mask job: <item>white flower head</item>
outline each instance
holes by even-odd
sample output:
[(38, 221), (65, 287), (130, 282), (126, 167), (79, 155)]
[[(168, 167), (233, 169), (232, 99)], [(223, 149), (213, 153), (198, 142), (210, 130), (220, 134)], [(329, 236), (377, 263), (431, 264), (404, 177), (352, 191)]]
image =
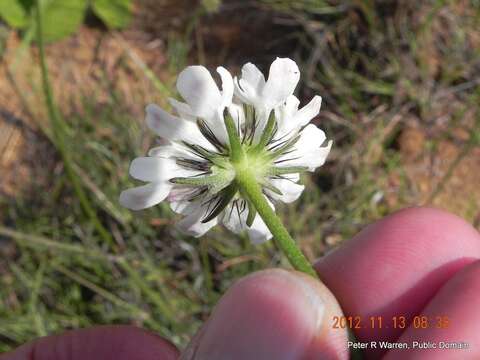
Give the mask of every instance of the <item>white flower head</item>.
[[(298, 184), (300, 172), (313, 171), (324, 163), (332, 144), (331, 140), (324, 146), (326, 138), (324, 132), (310, 122), (320, 111), (321, 98), (317, 95), (305, 106), (299, 110), (299, 101), (293, 94), (300, 77), (298, 67), (293, 60), (278, 58), (271, 65), (267, 81), (256, 66), (250, 63), (243, 65), (241, 79), (234, 79), (226, 69), (220, 67), (216, 70), (220, 74), (222, 86), (220, 91), (207, 69), (201, 66), (190, 66), (180, 73), (177, 82), (177, 88), (185, 103), (169, 99), (178, 116), (171, 115), (154, 104), (146, 107), (146, 123), (167, 144), (149, 150), (148, 156), (134, 159), (130, 167), (130, 175), (148, 184), (123, 191), (120, 196), (120, 203), (127, 208), (138, 210), (151, 207), (167, 199), (174, 212), (184, 215), (178, 224), (179, 230), (198, 238), (219, 222), (235, 233), (246, 231), (255, 244), (271, 239), (271, 233), (236, 181), (238, 174), (248, 168), (255, 176), (262, 189), (264, 195), (272, 209), (277, 202), (289, 203), (298, 199), (305, 187)], [(244, 156), (241, 161), (234, 159), (226, 125), (227, 120), (233, 125)]]

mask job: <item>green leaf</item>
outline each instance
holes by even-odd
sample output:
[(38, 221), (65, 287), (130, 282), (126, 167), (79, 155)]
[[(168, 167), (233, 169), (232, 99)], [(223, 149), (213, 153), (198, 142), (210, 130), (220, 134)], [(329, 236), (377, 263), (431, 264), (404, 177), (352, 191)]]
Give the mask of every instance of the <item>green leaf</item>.
[(64, 38), (70, 35), (76, 31), (83, 21), (87, 4), (87, 0), (42, 0), (41, 5), (42, 15), (44, 20), (43, 29), (43, 33), (45, 41), (50, 42)]
[(111, 29), (120, 28), (127, 26), (131, 18), (132, 11), (133, 9), (131, 0), (92, 0), (92, 7), (95, 14)]
[(19, 1), (15, 0), (0, 0), (0, 16), (10, 27), (19, 29), (24, 28), (27, 24), (28, 20), (26, 12)]

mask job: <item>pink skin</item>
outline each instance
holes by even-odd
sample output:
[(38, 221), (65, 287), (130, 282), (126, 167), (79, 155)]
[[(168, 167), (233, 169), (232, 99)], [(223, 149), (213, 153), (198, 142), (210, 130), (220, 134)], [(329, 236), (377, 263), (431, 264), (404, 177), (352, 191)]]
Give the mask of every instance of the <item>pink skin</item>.
[(178, 351), (167, 341), (142, 329), (129, 326), (102, 326), (89, 329), (70, 331), (58, 336), (52, 336), (39, 339), (31, 343), (22, 346), (12, 353), (0, 356), (0, 360), (111, 360), (156, 360), (160, 359), (171, 360), (178, 358)]
[[(380, 351), (367, 351), (367, 358), (403, 359), (408, 354), (408, 359), (433, 359), (480, 358), (480, 313), (478, 309), (480, 289), (480, 249), (480, 234), (462, 219), (442, 211), (428, 208), (410, 208), (389, 216), (371, 225), (345, 244), (319, 261), (316, 267), (323, 281), (334, 294), (346, 315), (360, 316), (365, 324), (370, 316), (383, 316), (384, 325), (393, 316), (404, 316), (408, 319), (420, 314), (434, 318), (439, 315), (448, 316), (449, 328), (441, 329), (431, 326), (427, 329), (414, 329), (412, 325), (404, 329), (360, 329), (355, 335), (362, 341), (381, 340), (413, 342), (463, 341), (469, 343), (469, 350), (465, 352), (438, 350), (391, 351), (386, 354)], [(346, 359), (343, 335), (338, 333), (332, 336), (333, 330), (314, 334), (308, 308), (314, 303), (293, 280), (296, 275), (278, 278), (275, 274), (282, 271), (269, 271), (252, 275), (238, 282), (228, 291), (214, 311), (210, 320), (195, 340), (198, 358), (220, 358), (230, 351), (229, 359), (254, 358), (271, 358), (278, 350), (287, 359)], [(12, 353), (0, 355), (0, 360), (64, 360), (71, 359), (108, 360), (136, 359), (141, 360), (178, 358), (179, 352), (166, 341), (143, 330), (125, 326), (109, 326), (69, 332), (62, 335), (40, 339), (21, 347)], [(323, 299), (327, 304), (324, 321), (330, 327), (329, 299)]]
[[(354, 316), (359, 315), (364, 322), (371, 316), (382, 316), (384, 322), (394, 316), (404, 316), (410, 318), (419, 313), (440, 288), (444, 284), (462, 268), (480, 258), (480, 235), (476, 230), (460, 218), (439, 210), (427, 208), (411, 208), (393, 214), (367, 227), (350, 241), (318, 262), (316, 268), (327, 286), (335, 295), (346, 314)], [(379, 340), (394, 340), (400, 336), (402, 330), (393, 328), (373, 329), (367, 327), (356, 332), (357, 338), (362, 341)], [(383, 352), (379, 351), (369, 357), (378, 358)]]
[[(421, 316), (426, 316), (433, 321), (434, 325), (427, 331), (418, 327), (414, 328), (413, 323), (400, 337), (399, 341), (411, 343), (414, 341), (435, 343), (444, 342), (465, 342), (476, 351), (474, 356), (464, 355), (464, 359), (471, 358), (479, 359), (480, 331), (479, 297), (480, 291), (480, 260), (463, 269), (444, 285), (436, 295), (421, 312)], [(447, 349), (441, 349), (437, 348), (426, 351), (419, 349), (412, 349), (408, 353), (397, 351), (391, 351), (385, 359), (404, 359), (407, 353), (409, 359), (458, 359), (463, 350)], [(437, 322), (439, 314), (448, 320), (448, 324)]]

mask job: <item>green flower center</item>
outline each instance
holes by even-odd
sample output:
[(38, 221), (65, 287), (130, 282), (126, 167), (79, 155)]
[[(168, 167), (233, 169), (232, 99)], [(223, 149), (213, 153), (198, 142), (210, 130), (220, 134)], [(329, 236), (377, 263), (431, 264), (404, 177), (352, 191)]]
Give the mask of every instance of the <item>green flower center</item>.
[(208, 205), (208, 210), (202, 222), (208, 222), (222, 212), (232, 200), (241, 198), (247, 201), (249, 213), (248, 214), (247, 225), (251, 225), (256, 214), (254, 208), (242, 193), (240, 184), (245, 176), (255, 180), (262, 189), (267, 189), (274, 193), (282, 195), (280, 191), (272, 185), (270, 178), (279, 178), (287, 174), (298, 173), (306, 170), (305, 168), (295, 167), (278, 167), (275, 162), (277, 158), (291, 151), (299, 138), (299, 134), (279, 140), (274, 140), (278, 127), (274, 111), (269, 114), (268, 120), (260, 134), (256, 134), (258, 126), (256, 115), (253, 107), (245, 105), (244, 109), (245, 113), (245, 122), (242, 129), (235, 122), (228, 111), (224, 111), (224, 121), (229, 140), (228, 144), (223, 144), (204, 120), (198, 119), (197, 124), (203, 136), (215, 147), (216, 151), (208, 150), (200, 146), (182, 142), (190, 151), (203, 160), (197, 160), (177, 158), (177, 164), (190, 169), (203, 172), (195, 176), (174, 178), (170, 179), (172, 183), (199, 189), (189, 201), (201, 199)]

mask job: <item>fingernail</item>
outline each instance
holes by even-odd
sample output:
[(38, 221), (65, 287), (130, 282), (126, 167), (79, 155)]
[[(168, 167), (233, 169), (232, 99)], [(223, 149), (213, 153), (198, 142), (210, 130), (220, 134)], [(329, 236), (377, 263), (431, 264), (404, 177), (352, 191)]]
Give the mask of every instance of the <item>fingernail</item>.
[(305, 275), (284, 270), (274, 269), (253, 274), (236, 283), (219, 302), (209, 320), (184, 353), (181, 359), (207, 359), (211, 360), (222, 359), (299, 359), (308, 349), (314, 337), (320, 330), (325, 309), (325, 305), (314, 282)]

